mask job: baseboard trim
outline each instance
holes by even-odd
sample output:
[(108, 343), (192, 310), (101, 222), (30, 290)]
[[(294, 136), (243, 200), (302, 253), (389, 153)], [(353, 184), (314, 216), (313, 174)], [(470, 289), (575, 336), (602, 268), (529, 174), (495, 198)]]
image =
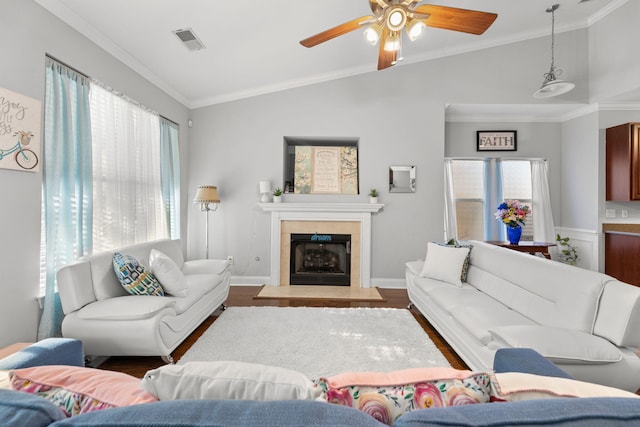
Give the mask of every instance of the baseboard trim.
[[(271, 276), (231, 276), (230, 283), (235, 286), (258, 286), (268, 284)], [(394, 289), (406, 289), (406, 284), (405, 279), (376, 278), (372, 278), (370, 287), (374, 287)]]
[(380, 279), (372, 278), (371, 283), (372, 287), (386, 288), (391, 289), (406, 289), (406, 283), (405, 279), (394, 279), (386, 278)]

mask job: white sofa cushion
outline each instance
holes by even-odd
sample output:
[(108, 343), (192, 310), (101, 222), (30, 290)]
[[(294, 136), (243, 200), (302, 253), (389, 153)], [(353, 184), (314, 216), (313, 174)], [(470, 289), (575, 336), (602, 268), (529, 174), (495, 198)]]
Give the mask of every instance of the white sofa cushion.
[(594, 328), (594, 333), (609, 340), (619, 346), (640, 347), (640, 288), (617, 281), (609, 281), (605, 286), (600, 302), (597, 319)]
[(538, 325), (511, 325), (493, 328), (489, 331), (501, 347), (532, 348), (550, 360), (557, 363), (596, 364), (614, 363), (622, 360), (622, 354), (619, 349), (605, 339), (581, 331)]
[(469, 253), (469, 247), (464, 247), (444, 246), (429, 242), (424, 265), (420, 273), (420, 277), (427, 277), (453, 284), (459, 287), (462, 287), (461, 275), (463, 267)]
[(466, 304), (459, 309), (455, 310), (455, 314), (452, 315), (452, 319), (463, 327), (484, 345), (488, 345), (493, 338), (490, 329), (506, 325), (536, 325), (532, 321), (519, 313), (511, 310), (497, 301), (494, 300), (480, 304)]
[(460, 308), (463, 308), (491, 303), (492, 299), (488, 296), (471, 287), (467, 288), (459, 288), (451, 286), (444, 286), (437, 288), (430, 289), (429, 295), (438, 306), (446, 312), (457, 315)]
[(150, 296), (137, 296), (131, 295), (129, 296), (117, 297), (95, 302), (84, 307), (77, 312), (78, 318), (88, 320), (135, 320), (146, 319), (152, 317), (157, 313), (166, 308), (175, 305), (174, 301), (166, 297)]
[(151, 271), (158, 280), (166, 293), (175, 296), (183, 297), (187, 295), (187, 282), (183, 273), (174, 261), (167, 255), (155, 249), (152, 249), (149, 258), (149, 263)]
[(146, 373), (141, 383), (141, 387), (161, 400), (207, 399), (214, 400), (254, 400), (261, 401), (284, 400), (313, 400), (319, 395), (320, 391), (310, 379), (300, 372), (284, 368), (251, 363), (227, 361), (211, 362), (198, 362), (194, 361), (179, 365), (166, 365)]

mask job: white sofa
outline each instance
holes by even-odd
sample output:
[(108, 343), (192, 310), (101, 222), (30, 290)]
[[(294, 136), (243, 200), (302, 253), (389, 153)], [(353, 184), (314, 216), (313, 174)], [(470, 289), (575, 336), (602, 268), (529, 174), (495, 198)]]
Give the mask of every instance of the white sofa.
[(460, 286), (431, 278), (423, 270), (424, 261), (406, 262), (407, 289), (410, 301), (438, 331), (464, 361), (474, 370), (486, 370), (491, 368), (495, 351), (500, 348), (516, 347), (533, 348), (577, 379), (616, 387), (634, 392), (640, 388), (640, 359), (637, 354), (640, 343), (640, 288), (624, 283), (604, 274), (583, 269), (478, 241), (469, 241), (472, 246), (467, 281)]
[[(171, 353), (192, 331), (226, 301), (229, 292), (230, 264), (225, 260), (202, 260), (184, 261), (180, 240), (170, 240), (166, 239), (142, 243), (86, 257), (57, 271), (57, 284), (64, 314), (62, 329), (63, 337), (81, 339), (86, 356), (161, 356), (166, 362), (172, 362)], [(187, 286), (186, 296), (145, 296), (128, 294), (118, 280), (112, 266), (112, 256), (115, 251), (135, 257), (145, 267), (149, 266), (149, 257), (152, 249), (156, 249), (171, 258), (184, 274)]]

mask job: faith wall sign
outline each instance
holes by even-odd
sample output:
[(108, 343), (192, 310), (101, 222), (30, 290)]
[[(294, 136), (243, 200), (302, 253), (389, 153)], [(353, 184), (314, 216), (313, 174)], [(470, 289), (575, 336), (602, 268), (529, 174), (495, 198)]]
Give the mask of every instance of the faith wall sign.
[(477, 131), (477, 151), (517, 151), (517, 131), (513, 130), (508, 131)]

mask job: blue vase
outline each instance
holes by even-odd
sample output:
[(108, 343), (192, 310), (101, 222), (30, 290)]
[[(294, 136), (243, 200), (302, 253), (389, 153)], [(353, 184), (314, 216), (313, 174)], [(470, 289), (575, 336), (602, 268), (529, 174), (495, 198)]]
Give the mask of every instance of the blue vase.
[(522, 228), (521, 226), (513, 227), (508, 226), (506, 227), (508, 240), (512, 245), (516, 245), (519, 243), (521, 236), (522, 232)]

